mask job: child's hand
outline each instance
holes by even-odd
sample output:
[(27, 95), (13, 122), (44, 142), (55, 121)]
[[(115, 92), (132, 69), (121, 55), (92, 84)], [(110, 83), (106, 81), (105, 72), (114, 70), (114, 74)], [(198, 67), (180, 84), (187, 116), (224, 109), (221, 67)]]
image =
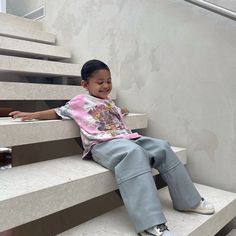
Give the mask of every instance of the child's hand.
[(22, 121), (26, 121), (38, 118), (36, 117), (36, 113), (34, 112), (24, 112), (18, 111), (14, 111), (10, 113), (9, 112), (9, 117), (10, 115), (13, 119), (20, 118), (21, 118)]
[(128, 115), (129, 111), (127, 108), (123, 108), (122, 107), (121, 112), (123, 115)]

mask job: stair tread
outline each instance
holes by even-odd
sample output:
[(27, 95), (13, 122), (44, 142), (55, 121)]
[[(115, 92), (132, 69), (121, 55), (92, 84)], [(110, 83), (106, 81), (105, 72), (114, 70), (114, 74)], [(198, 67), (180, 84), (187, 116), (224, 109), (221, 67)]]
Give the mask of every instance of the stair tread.
[[(4, 117), (0, 119), (0, 143), (1, 147), (8, 147), (33, 143), (42, 142), (72, 138), (79, 137), (80, 135), (79, 128), (73, 120), (37, 120), (33, 121), (21, 122), (20, 119), (15, 119), (15, 120), (10, 117)], [(131, 129), (141, 129), (147, 127), (147, 115), (141, 114), (129, 113), (124, 119), (127, 125)]]
[(226, 236), (236, 236), (236, 229), (232, 229)]
[[(82, 160), (82, 155), (81, 154), (49, 160), (15, 167), (6, 171), (0, 172), (0, 182), (1, 190), (0, 201), (3, 201), (12, 198), (30, 193), (51, 187), (54, 187), (61, 184), (67, 183), (97, 175), (105, 173), (109, 173), (110, 171), (92, 161), (88, 160)], [(172, 147), (172, 148), (182, 162), (186, 165), (186, 156), (181, 154), (181, 152), (186, 153), (186, 149), (179, 147)], [(156, 170), (155, 174), (159, 174)]]
[[(167, 224), (172, 231), (178, 236), (200, 236), (198, 235), (210, 236), (214, 235), (227, 223), (236, 215), (236, 194), (206, 186), (198, 184), (195, 185), (199, 191), (205, 198), (210, 200), (214, 205), (217, 212), (213, 215), (204, 215), (193, 213), (183, 213), (176, 211), (172, 208), (172, 204), (167, 187), (159, 190), (159, 195), (163, 208), (164, 213), (168, 221)], [(131, 222), (124, 207), (120, 207), (84, 223), (76, 227), (57, 235), (58, 236), (72, 236), (83, 235), (106, 236), (114, 235), (133, 236), (137, 235), (134, 230)]]
[[(75, 155), (73, 156), (65, 157), (36, 163), (17, 167), (0, 172), (0, 184), (1, 188), (0, 201), (0, 209), (1, 213), (0, 224), (0, 232), (5, 230), (56, 212), (74, 205), (117, 189), (117, 186), (112, 173), (96, 163), (92, 161), (85, 161), (81, 159), (81, 155)], [(186, 163), (186, 150), (183, 148), (176, 148), (174, 150), (184, 164)], [(98, 188), (95, 186), (101, 186)]]
[(51, 61), (35, 59), (27, 58), (16, 57), (14, 56), (0, 55), (0, 60), (1, 62), (0, 67), (0, 71), (6, 72), (10, 72), (29, 75), (29, 74), (33, 75), (48, 76), (63, 76), (76, 77), (80, 77), (80, 75), (81, 65), (68, 63)]
[(56, 37), (54, 34), (35, 29), (29, 28), (25, 27), (27, 28), (22, 29), (22, 27), (16, 27), (16, 25), (12, 24), (4, 24), (4, 22), (0, 21), (0, 35), (14, 38), (18, 38), (31, 41), (46, 43), (50, 44), (54, 44), (56, 39)]
[[(86, 91), (82, 86), (62, 85), (46, 84), (26, 83), (4, 82), (0, 82), (0, 100), (69, 100), (73, 97), (86, 92)], [(113, 99), (117, 98), (116, 97), (116, 93), (114, 88), (109, 96)]]
[(0, 53), (3, 53), (9, 55), (29, 56), (34, 57), (40, 58), (41, 57), (46, 57), (52, 59), (69, 59), (71, 56), (69, 50), (64, 47), (40, 43), (36, 42), (26, 41), (24, 40), (0, 36)]
[(37, 30), (42, 30), (42, 23), (38, 21), (34, 21), (23, 17), (21, 17), (14, 15), (0, 12), (0, 20), (1, 24), (15, 25), (13, 26), (17, 27), (26, 28), (31, 28)]

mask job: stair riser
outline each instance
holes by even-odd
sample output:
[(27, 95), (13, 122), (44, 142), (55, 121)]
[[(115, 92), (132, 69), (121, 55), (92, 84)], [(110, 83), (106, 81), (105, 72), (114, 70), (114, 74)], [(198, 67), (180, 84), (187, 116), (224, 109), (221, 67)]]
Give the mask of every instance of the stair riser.
[(28, 57), (44, 58), (57, 59), (69, 59), (71, 56), (69, 50), (63, 47), (59, 46), (50, 45), (39, 43), (33, 42), (17, 39), (6, 37), (0, 36), (0, 53), (7, 55), (25, 56)]
[(0, 60), (1, 62), (0, 67), (0, 71), (4, 72), (19, 73), (19, 74), (43, 76), (60, 76), (79, 77), (80, 75), (81, 66), (76, 64), (72, 64), (66, 63), (56, 62), (41, 60), (32, 59), (15, 57), (0, 55)]
[[(69, 100), (74, 97), (80, 94), (85, 93), (86, 93), (86, 91), (83, 87), (79, 86), (57, 85), (40, 84), (28, 83), (0, 82), (0, 100), (55, 100)], [(116, 93), (114, 88), (109, 96), (113, 99), (116, 99)]]

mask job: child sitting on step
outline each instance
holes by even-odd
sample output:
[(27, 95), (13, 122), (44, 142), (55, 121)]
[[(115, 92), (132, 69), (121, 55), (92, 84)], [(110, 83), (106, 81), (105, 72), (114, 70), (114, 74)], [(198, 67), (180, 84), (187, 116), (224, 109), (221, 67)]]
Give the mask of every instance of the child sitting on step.
[(124, 122), (123, 117), (127, 111), (118, 108), (108, 96), (112, 89), (112, 83), (111, 72), (107, 65), (98, 60), (90, 60), (83, 65), (81, 72), (82, 79), (81, 84), (87, 90), (89, 94), (82, 94), (75, 97), (61, 107), (44, 111), (30, 113), (17, 111), (12, 112), (8, 114), (14, 118), (21, 118), (23, 121), (35, 119), (74, 119), (79, 126), (84, 149), (83, 159), (91, 158), (97, 163), (114, 172), (115, 176), (124, 204), (133, 223), (136, 231), (140, 235), (169, 236), (173, 235), (166, 225), (167, 221), (162, 211), (155, 183), (152, 175), (151, 168), (157, 169), (168, 186), (175, 210), (184, 211), (190, 211), (203, 214), (214, 214), (214, 209), (213, 205), (202, 198), (193, 184), (183, 165), (172, 150), (168, 142), (163, 140), (142, 136), (137, 133), (133, 133), (127, 127)]

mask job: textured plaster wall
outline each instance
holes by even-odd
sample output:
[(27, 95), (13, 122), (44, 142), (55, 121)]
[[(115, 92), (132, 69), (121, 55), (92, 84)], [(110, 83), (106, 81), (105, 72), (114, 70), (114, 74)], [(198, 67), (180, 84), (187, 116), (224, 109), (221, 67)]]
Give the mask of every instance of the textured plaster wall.
[(54, 1), (46, 0), (47, 15), (45, 19), (45, 28), (58, 34), (58, 43), (68, 45), (73, 53), (73, 60), (81, 64), (85, 61), (92, 58), (99, 58), (108, 63), (112, 69), (115, 86), (119, 87), (118, 100), (120, 105), (129, 107), (132, 112), (146, 112), (149, 116), (149, 128), (143, 133), (150, 136), (168, 139), (172, 144), (187, 147), (189, 159), (188, 170), (195, 181), (236, 192), (236, 144), (236, 82), (235, 78), (236, 70), (236, 22), (181, 0), (141, 0), (137, 1), (131, 0), (62, 0)]

